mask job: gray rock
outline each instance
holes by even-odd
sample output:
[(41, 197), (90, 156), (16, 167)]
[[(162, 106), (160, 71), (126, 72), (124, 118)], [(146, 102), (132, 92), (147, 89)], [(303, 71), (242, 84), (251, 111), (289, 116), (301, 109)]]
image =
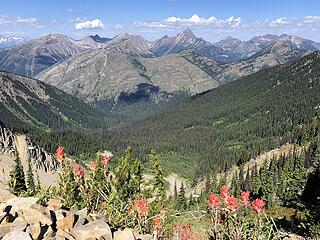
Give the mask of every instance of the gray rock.
[(112, 240), (112, 235), (111, 230), (109, 226), (104, 220), (100, 219), (100, 220), (93, 221), (87, 224), (82, 226), (78, 226), (74, 228), (70, 231), (71, 235), (77, 240), (90, 240), (95, 239), (108, 240)]
[(132, 229), (129, 229), (127, 228), (123, 230), (119, 230), (114, 233), (114, 240), (134, 240), (136, 239)]
[(11, 206), (12, 207), (10, 211), (13, 215), (14, 215), (21, 212), (25, 209), (29, 207), (34, 204), (36, 204), (39, 199), (34, 197), (16, 197), (18, 198), (14, 198), (7, 201), (7, 206)]
[(6, 202), (6, 201), (15, 197), (15, 196), (11, 191), (4, 189), (0, 189), (0, 203), (2, 202)]
[(46, 208), (39, 204), (34, 204), (22, 210), (22, 214), (21, 215), (25, 220), (29, 224), (36, 224), (40, 222), (43, 225), (48, 225), (48, 226), (52, 224), (52, 220), (51, 218), (50, 211)]
[(13, 222), (2, 222), (0, 225), (0, 238), (13, 231), (21, 231), (25, 230), (27, 226), (27, 222), (23, 219), (21, 217), (17, 217)]
[(35, 224), (33, 224), (27, 227), (26, 232), (30, 234), (33, 240), (34, 239), (38, 239), (41, 233), (41, 226), (39, 222)]
[(7, 213), (5, 212), (1, 212), (0, 215), (0, 224), (5, 217), (6, 217)]
[(2, 239), (3, 240), (32, 240), (32, 239), (29, 234), (20, 230), (15, 230), (5, 235)]
[(153, 236), (149, 234), (144, 234), (146, 235), (142, 234), (135, 234), (135, 236), (136, 240), (153, 240)]
[(72, 235), (65, 231), (59, 229), (57, 232), (56, 237), (57, 240), (61, 240), (59, 239), (63, 240), (67, 239), (68, 240), (75, 240), (75, 239)]

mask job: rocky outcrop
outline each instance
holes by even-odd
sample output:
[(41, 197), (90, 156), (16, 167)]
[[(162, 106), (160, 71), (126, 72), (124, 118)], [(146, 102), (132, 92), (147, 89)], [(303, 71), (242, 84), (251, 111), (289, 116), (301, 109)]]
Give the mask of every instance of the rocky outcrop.
[[(27, 162), (30, 156), (35, 176), (39, 175), (40, 183), (44, 186), (53, 185), (56, 183), (57, 175), (57, 171), (59, 168), (59, 162), (55, 159), (54, 155), (47, 152), (42, 148), (33, 143), (31, 139), (25, 135), (20, 135), (16, 134), (12, 131), (0, 123), (0, 155), (1, 159), (0, 164), (0, 180), (2, 184), (6, 184), (11, 167), (12, 166), (15, 153), (17, 151), (21, 160), (25, 171), (27, 171)], [(1, 201), (1, 195), (0, 198)]]
[[(17, 197), (10, 194), (6, 194), (7, 198), (2, 198), (0, 204), (0, 239), (5, 240), (23, 240), (48, 239), (88, 240), (100, 239), (107, 240), (150, 240), (154, 237), (150, 235), (144, 235), (136, 233), (133, 229), (128, 229), (120, 230), (111, 229), (106, 220), (101, 215), (88, 214), (86, 208), (78, 211), (72, 209), (68, 210), (61, 208), (61, 201), (54, 199), (50, 199), (44, 206), (37, 203), (39, 199), (32, 197)], [(10, 192), (7, 190), (0, 190), (3, 192)]]

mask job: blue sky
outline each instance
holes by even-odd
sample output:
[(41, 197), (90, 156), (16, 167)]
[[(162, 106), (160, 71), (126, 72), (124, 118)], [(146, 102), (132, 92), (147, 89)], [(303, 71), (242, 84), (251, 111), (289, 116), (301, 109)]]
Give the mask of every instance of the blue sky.
[(122, 32), (136, 33), (150, 40), (156, 39), (166, 34), (173, 35), (186, 28), (193, 30), (195, 34), (213, 42), (217, 41), (227, 36), (232, 36), (242, 39), (248, 39), (254, 36), (268, 33), (277, 34), (287, 33), (301, 36), (320, 42), (320, 0), (188, 0), (89, 0), (5, 0), (1, 0), (0, 17), (0, 34), (30, 37), (34, 38), (55, 32), (62, 33), (78, 39), (91, 34), (98, 34), (102, 36), (111, 37)]

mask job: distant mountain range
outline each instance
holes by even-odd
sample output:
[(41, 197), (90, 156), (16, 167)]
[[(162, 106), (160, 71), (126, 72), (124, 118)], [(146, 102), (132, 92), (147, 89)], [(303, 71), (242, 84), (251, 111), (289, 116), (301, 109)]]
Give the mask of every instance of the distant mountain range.
[(13, 46), (15, 45), (24, 43), (28, 41), (29, 39), (30, 38), (26, 38), (11, 36), (4, 36), (0, 35), (0, 48), (3, 48)]
[(0, 70), (7, 71), (27, 76), (33, 76), (43, 81), (59, 88), (88, 102), (101, 104), (111, 109), (115, 109), (122, 102), (136, 102), (140, 100), (149, 101), (154, 103), (165, 102), (180, 94), (190, 96), (213, 89), (226, 83), (266, 68), (298, 59), (314, 51), (320, 50), (320, 44), (300, 37), (285, 35), (268, 35), (255, 37), (246, 42), (230, 37), (213, 44), (195, 36), (191, 30), (187, 29), (172, 37), (165, 36), (157, 41), (150, 42), (138, 35), (120, 34), (111, 39), (101, 37), (97, 35), (87, 37), (80, 40), (75, 40), (61, 34), (53, 34), (37, 39), (31, 40), (26, 43), (6, 48), (0, 49)]
[(228, 37), (216, 43), (215, 46), (222, 48), (224, 50), (230, 51), (239, 56), (241, 59), (249, 57), (271, 45), (273, 45), (280, 42), (281, 43), (291, 47), (292, 49), (306, 51), (320, 51), (320, 44), (313, 41), (295, 36), (292, 36), (284, 34), (279, 36), (273, 35), (267, 34), (269, 35), (259, 36), (255, 37), (248, 41), (242, 41), (236, 38)]

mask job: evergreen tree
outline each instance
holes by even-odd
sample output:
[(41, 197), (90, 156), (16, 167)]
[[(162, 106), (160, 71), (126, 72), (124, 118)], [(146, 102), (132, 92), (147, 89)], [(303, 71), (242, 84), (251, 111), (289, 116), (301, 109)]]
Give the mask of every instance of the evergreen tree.
[(260, 169), (260, 173), (259, 171), (261, 185), (260, 188), (259, 195), (266, 199), (269, 205), (271, 205), (273, 201), (273, 180), (271, 177), (269, 169), (269, 166), (266, 160), (263, 165)]
[(155, 194), (157, 199), (162, 200), (164, 200), (166, 197), (165, 182), (166, 182), (163, 175), (163, 171), (160, 164), (160, 161), (155, 150), (152, 150), (149, 156), (150, 156), (151, 168), (151, 172), (154, 177), (153, 186), (153, 191)]
[(239, 167), (239, 179), (238, 177), (239, 181), (239, 189), (238, 194), (239, 192), (244, 190), (244, 183), (245, 185), (244, 178), (244, 169), (243, 169), (244, 167), (242, 163)]
[(255, 165), (252, 172), (251, 177), (251, 190), (255, 198), (256, 197), (261, 197), (261, 183), (260, 176), (258, 170), (257, 164), (255, 164)]
[(177, 190), (177, 184), (175, 180), (174, 187), (174, 197), (176, 200), (178, 195)]
[(36, 188), (38, 192), (41, 188), (41, 184), (40, 179), (38, 172), (36, 172), (37, 178), (37, 185)]
[(238, 197), (240, 193), (240, 184), (237, 171), (235, 171), (235, 173), (233, 175), (231, 183), (231, 190), (230, 188), (232, 195), (233, 195)]
[(182, 181), (181, 185), (177, 199), (177, 205), (179, 206), (176, 206), (180, 209), (182, 209), (186, 207), (186, 201), (185, 190), (183, 182)]
[(28, 162), (27, 179), (27, 184), (28, 192), (32, 194), (36, 189), (35, 183), (34, 180), (34, 176), (33, 172), (32, 167), (31, 157), (29, 155)]
[(16, 156), (15, 154), (14, 166), (11, 172), (10, 173), (10, 178), (9, 185), (14, 192), (18, 194), (22, 193), (22, 192), (27, 190), (26, 184), (25, 181), (25, 177), (23, 167), (21, 163), (21, 160), (17, 151), (18, 150), (15, 150)]
[(244, 184), (244, 191), (251, 191), (251, 183), (250, 178), (251, 180), (250, 174), (250, 170), (249, 166), (248, 166), (245, 179)]

